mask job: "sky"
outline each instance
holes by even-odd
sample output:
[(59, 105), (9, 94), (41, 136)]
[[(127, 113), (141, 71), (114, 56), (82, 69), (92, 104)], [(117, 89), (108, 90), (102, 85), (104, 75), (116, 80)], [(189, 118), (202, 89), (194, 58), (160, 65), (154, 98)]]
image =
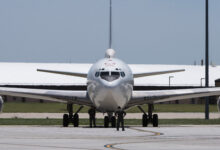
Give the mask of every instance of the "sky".
[[(99, 59), (104, 57), (105, 52), (108, 47), (109, 25), (109, 0), (0, 0), (0, 62), (47, 62), (70, 63), (94, 63)], [(116, 51), (116, 56), (127, 63), (138, 64), (194, 64), (195, 60), (199, 64), (201, 59), (203, 59), (205, 54), (205, 0), (113, 0), (113, 47)], [(210, 34), (210, 60), (214, 64), (220, 65), (220, 0), (209, 0)]]

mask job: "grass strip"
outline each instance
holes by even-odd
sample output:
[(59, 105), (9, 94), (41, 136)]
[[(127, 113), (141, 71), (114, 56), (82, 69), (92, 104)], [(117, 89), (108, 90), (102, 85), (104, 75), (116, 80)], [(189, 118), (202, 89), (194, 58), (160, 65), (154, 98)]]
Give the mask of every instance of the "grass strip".
[[(4, 112), (13, 112), (15, 113), (22, 112), (26, 113), (24, 112), (49, 113), (66, 113), (66, 104), (58, 103), (40, 103), (28, 102), (24, 103), (20, 102), (7, 102), (4, 104), (3, 111)], [(204, 112), (204, 104), (155, 104), (154, 107), (154, 112)], [(131, 113), (138, 113), (141, 111), (136, 107), (129, 108), (131, 109), (126, 110), (126, 112)], [(210, 105), (209, 110), (210, 108), (210, 112), (217, 112), (217, 106), (215, 105)], [(81, 113), (87, 113), (89, 108), (88, 107), (84, 107), (80, 112)], [(142, 107), (147, 113), (148, 109), (148, 105), (143, 105)], [(74, 105), (74, 111), (78, 109), (79, 107), (79, 105)]]
[[(9, 119), (0, 119), (0, 125), (60, 125), (61, 127), (62, 123), (62, 119), (27, 119), (15, 118), (11, 118)], [(159, 121), (159, 125), (220, 125), (220, 119), (212, 119), (208, 120), (202, 119), (160, 119)], [(125, 125), (142, 125), (142, 120), (140, 119), (125, 119)], [(80, 119), (79, 125), (89, 125), (89, 120), (87, 119)], [(102, 119), (97, 119), (97, 125), (99, 126), (103, 126), (104, 120)], [(71, 124), (70, 126), (72, 126)]]

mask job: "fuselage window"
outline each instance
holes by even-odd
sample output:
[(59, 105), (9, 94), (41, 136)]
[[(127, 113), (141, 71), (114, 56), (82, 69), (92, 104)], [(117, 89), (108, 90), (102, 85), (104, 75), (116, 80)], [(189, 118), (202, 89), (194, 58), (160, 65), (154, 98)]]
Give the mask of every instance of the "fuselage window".
[(121, 72), (121, 77), (125, 77), (125, 73), (123, 72)]
[(95, 73), (95, 77), (99, 77), (99, 74), (101, 73), (97, 72)]

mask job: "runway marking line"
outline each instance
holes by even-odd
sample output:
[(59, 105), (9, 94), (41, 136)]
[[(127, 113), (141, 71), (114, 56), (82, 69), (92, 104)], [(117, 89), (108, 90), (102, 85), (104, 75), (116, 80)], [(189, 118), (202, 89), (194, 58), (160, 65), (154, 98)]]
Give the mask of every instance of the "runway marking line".
[[(114, 147), (114, 146), (119, 145), (128, 144), (135, 143), (139, 143), (137, 142), (129, 142), (125, 143), (117, 143), (104, 145), (104, 147), (109, 148), (115, 150), (125, 150), (123, 149), (122, 149)], [(145, 132), (152, 133), (154, 134), (149, 136), (156, 136), (163, 135), (163, 133), (153, 131), (145, 130), (135, 128), (131, 128), (129, 129), (135, 130), (141, 132)]]
[(163, 135), (163, 133), (152, 131), (140, 129), (134, 128), (130, 128), (130, 129), (138, 131), (143, 132), (153, 133), (154, 135), (152, 136), (156, 136)]
[(103, 147), (110, 148), (114, 145), (109, 144), (107, 145), (103, 145), (105, 146)]

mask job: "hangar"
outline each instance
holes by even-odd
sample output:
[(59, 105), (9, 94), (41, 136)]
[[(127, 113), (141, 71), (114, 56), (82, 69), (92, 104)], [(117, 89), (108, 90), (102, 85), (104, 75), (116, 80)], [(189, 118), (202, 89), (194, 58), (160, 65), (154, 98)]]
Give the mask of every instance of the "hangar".
[[(49, 89), (55, 89), (78, 90), (86, 90), (86, 79), (78, 77), (69, 76), (38, 72), (37, 73), (37, 69), (47, 69), (65, 71), (81, 71), (87, 73), (92, 64), (63, 63), (8, 63), (2, 62), (0, 65), (0, 86), (5, 87), (14, 87), (31, 88), (42, 89), (40, 88)], [(155, 76), (144, 77), (135, 79), (134, 84), (134, 90), (138, 90), (143, 89), (148, 90), (171, 89), (195, 88), (199, 88), (205, 86), (205, 66), (199, 65), (150, 65), (142, 64), (136, 65), (130, 64), (132, 71), (140, 72), (149, 71), (149, 72), (178, 69), (185, 69), (185, 72), (167, 74), (163, 75)], [(220, 86), (220, 66), (210, 65), (210, 73), (209, 77), (210, 87)], [(22, 98), (6, 96), (3, 96), (5, 101), (18, 100), (26, 101), (28, 99)], [(203, 103), (202, 99), (191, 99), (189, 100), (181, 101), (181, 103)], [(210, 103), (216, 104), (216, 98), (212, 96)], [(171, 103), (180, 103), (177, 99), (176, 101)]]

